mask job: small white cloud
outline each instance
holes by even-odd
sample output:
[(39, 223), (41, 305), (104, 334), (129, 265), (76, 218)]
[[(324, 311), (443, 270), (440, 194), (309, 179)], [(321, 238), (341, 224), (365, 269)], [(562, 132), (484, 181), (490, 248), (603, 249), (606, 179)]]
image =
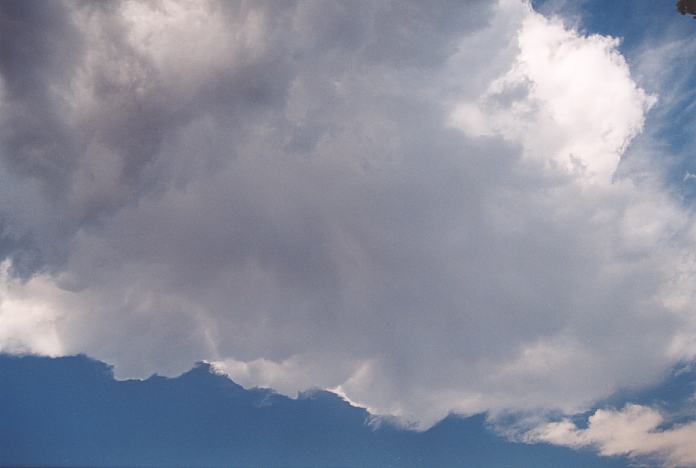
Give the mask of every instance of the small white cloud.
[(658, 411), (648, 407), (639, 405), (628, 405), (621, 410), (598, 410), (590, 417), (587, 428), (579, 428), (569, 420), (544, 424), (527, 433), (524, 439), (530, 443), (543, 442), (576, 448), (585, 447), (595, 447), (603, 456), (628, 456), (633, 458), (650, 457), (666, 467), (692, 467), (696, 465), (696, 422), (676, 425), (666, 429), (659, 428), (666, 421)]

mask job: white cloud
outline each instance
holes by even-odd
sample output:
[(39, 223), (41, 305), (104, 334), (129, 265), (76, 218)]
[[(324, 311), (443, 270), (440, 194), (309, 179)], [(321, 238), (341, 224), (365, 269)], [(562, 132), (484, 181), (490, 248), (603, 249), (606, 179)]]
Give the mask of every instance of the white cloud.
[(424, 428), (450, 412), (556, 409), (572, 414), (620, 388), (650, 384), (677, 360), (691, 357), (696, 337), (692, 309), (694, 229), (692, 216), (658, 183), (614, 176), (627, 145), (640, 130), (654, 98), (636, 86), (613, 38), (586, 36), (533, 12), (526, 3), (509, 0), (440, 4), (358, 3), (349, 13), (338, 3), (265, 4), (181, 3), (70, 6), (65, 35), (80, 37), (74, 58), (33, 60), (23, 81), (5, 75), (1, 123), (3, 241), (14, 270), (30, 280), (12, 287), (32, 298), (34, 280), (42, 283), (40, 323), (47, 323), (57, 346), (37, 345), (29, 320), (0, 337), (0, 347), (13, 350), (15, 341), (36, 352), (84, 352), (113, 364), (119, 377), (177, 373), (204, 359), (245, 385), (271, 386), (289, 394), (311, 387), (333, 388), (376, 413), (397, 415)]
[(651, 408), (639, 405), (628, 405), (621, 410), (598, 410), (589, 419), (587, 428), (579, 428), (569, 420), (545, 424), (529, 432), (526, 437), (527, 442), (544, 442), (576, 448), (592, 446), (597, 448), (603, 456), (628, 456), (634, 458), (649, 457), (665, 466), (674, 467), (696, 467), (696, 422), (673, 426), (668, 428), (660, 428), (665, 422), (664, 417), (657, 411)]
[(13, 278), (9, 275), (10, 263), (4, 260), (0, 265), (0, 352), (9, 353), (35, 353), (51, 356), (59, 356), (65, 353), (60, 337), (55, 328), (55, 321), (59, 318), (56, 312), (56, 296), (64, 293), (57, 291), (51, 279), (44, 276), (37, 276), (25, 283)]
[(581, 171), (584, 178), (597, 183), (610, 183), (628, 143), (642, 130), (645, 113), (655, 102), (655, 97), (648, 95), (633, 82), (625, 60), (617, 50), (619, 40), (597, 35), (586, 37), (566, 28), (559, 19), (549, 19), (537, 14), (529, 14), (522, 22), (518, 35), (519, 52), (510, 70), (492, 83), (476, 105), (468, 102), (460, 103), (453, 113), (453, 123), (474, 136), (498, 134), (509, 140), (522, 144), (525, 156), (549, 161), (571, 172)]

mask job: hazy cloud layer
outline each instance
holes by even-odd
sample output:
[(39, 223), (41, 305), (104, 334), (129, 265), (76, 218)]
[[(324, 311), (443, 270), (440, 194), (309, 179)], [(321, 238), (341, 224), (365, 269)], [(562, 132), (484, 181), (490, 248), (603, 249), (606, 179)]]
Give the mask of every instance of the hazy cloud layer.
[[(205, 359), (243, 385), (267, 385), (287, 393), (315, 386), (332, 389), (378, 413), (397, 415), (426, 427), (449, 412), (551, 409), (574, 412), (619, 388), (651, 383), (676, 361), (694, 354), (693, 292), (694, 229), (692, 216), (652, 177), (634, 177), (616, 168), (656, 98), (636, 86), (614, 39), (580, 34), (514, 0), (462, 2), (312, 2), (180, 2), (62, 3), (1, 2), (0, 27), (7, 32), (0, 46), (0, 206), (3, 262), (0, 349), (12, 352), (85, 353), (114, 364), (119, 377), (178, 373)], [(642, 169), (658, 173), (659, 153), (637, 152)]]

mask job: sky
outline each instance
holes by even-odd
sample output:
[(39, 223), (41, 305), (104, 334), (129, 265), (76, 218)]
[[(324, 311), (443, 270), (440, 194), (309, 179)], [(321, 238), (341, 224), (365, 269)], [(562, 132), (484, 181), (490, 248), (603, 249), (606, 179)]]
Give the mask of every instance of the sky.
[(154, 376), (144, 380), (114, 380), (108, 366), (82, 356), (55, 358), (0, 355), (0, 374), (5, 382), (0, 388), (0, 466), (22, 466), (173, 467), (177, 466), (236, 467), (408, 468), (521, 467), (589, 467), (616, 468), (626, 466), (626, 458), (601, 457), (590, 450), (579, 450), (545, 444), (514, 443), (490, 430), (484, 414), (465, 418), (450, 416), (424, 432), (410, 431), (384, 421), (377, 422), (366, 410), (352, 406), (333, 393), (313, 390), (291, 399), (267, 389), (245, 389), (202, 364), (175, 378)]
[[(558, 449), (567, 459), (591, 453), (595, 462), (647, 463), (651, 466), (696, 466), (693, 365), (696, 360), (696, 316), (693, 305), (696, 264), (696, 165), (693, 161), (695, 21), (677, 14), (672, 1), (471, 0), (466, 2), (230, 2), (172, 0), (164, 2), (72, 2), (4, 1), (0, 7), (0, 353), (44, 357), (19, 361), (24, 366), (64, 366), (59, 357), (84, 355), (113, 372), (114, 382), (178, 381), (192, 368), (250, 389), (268, 388), (291, 400), (311, 388), (330, 392), (369, 421), (387, 421), (398, 434), (430, 434), (442, 421), (482, 419), (477, 434), (516, 447)], [(46, 389), (81, 384), (79, 371), (73, 382), (45, 380)], [(0, 434), (15, 434), (15, 422), (6, 422)], [(309, 436), (300, 443), (310, 449), (322, 443)], [(24, 413), (24, 424), (45, 425)], [(37, 381), (19, 379), (34, 393)], [(120, 411), (102, 401), (100, 411)], [(322, 465), (312, 458), (292, 463)], [(311, 422), (297, 418), (299, 432)]]

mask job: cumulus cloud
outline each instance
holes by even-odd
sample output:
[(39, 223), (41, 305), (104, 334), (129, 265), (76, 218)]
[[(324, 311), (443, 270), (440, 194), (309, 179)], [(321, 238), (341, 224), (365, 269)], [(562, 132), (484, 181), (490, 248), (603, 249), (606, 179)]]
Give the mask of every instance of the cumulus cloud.
[(0, 264), (0, 340), (3, 352), (16, 353), (35, 353), (51, 356), (59, 356), (64, 354), (63, 346), (55, 328), (55, 322), (59, 319), (58, 312), (55, 307), (55, 296), (63, 292), (57, 291), (51, 279), (44, 276), (37, 276), (27, 283), (23, 283), (9, 274), (10, 264), (7, 260)]
[(467, 103), (459, 104), (453, 115), (453, 123), (473, 136), (498, 134), (523, 146), (524, 156), (555, 164), (567, 170), (582, 170), (584, 179), (604, 183), (611, 181), (626, 146), (642, 129), (646, 111), (654, 104), (656, 99), (637, 87), (631, 78), (627, 64), (617, 49), (618, 39), (600, 36), (583, 37), (568, 29), (559, 21), (551, 21), (539, 15), (529, 15), (522, 23), (518, 35), (519, 52), (509, 71), (491, 83), (477, 105)]
[(696, 466), (696, 447), (693, 442), (696, 438), (696, 422), (662, 428), (666, 420), (659, 412), (651, 408), (639, 405), (628, 405), (621, 410), (598, 410), (590, 417), (587, 428), (579, 428), (569, 420), (545, 424), (527, 434), (527, 442), (544, 442), (576, 448), (589, 446), (596, 447), (603, 456), (629, 456), (633, 458), (648, 458), (665, 466), (674, 467)]
[[(7, 263), (4, 296), (31, 299), (35, 282), (42, 284), (40, 323), (48, 324), (53, 345), (38, 345), (29, 325), (0, 335), (0, 350), (87, 354), (114, 364), (117, 376), (128, 377), (178, 373), (205, 359), (243, 385), (270, 386), (288, 394), (311, 387), (331, 388), (378, 414), (395, 415), (424, 428), (450, 412), (556, 409), (572, 414), (619, 388), (650, 384), (677, 360), (692, 357), (695, 336), (692, 307), (694, 220), (658, 181), (618, 176), (623, 153), (642, 127), (655, 98), (636, 85), (614, 39), (582, 34), (516, 0), (466, 2), (283, 2), (185, 2), (53, 3), (50, 11), (33, 2), (3, 2), (0, 7), (1, 28), (14, 31), (0, 47), (1, 250)], [(13, 324), (24, 314), (25, 302), (5, 299), (0, 319)], [(645, 154), (647, 167), (655, 165), (654, 155)]]

